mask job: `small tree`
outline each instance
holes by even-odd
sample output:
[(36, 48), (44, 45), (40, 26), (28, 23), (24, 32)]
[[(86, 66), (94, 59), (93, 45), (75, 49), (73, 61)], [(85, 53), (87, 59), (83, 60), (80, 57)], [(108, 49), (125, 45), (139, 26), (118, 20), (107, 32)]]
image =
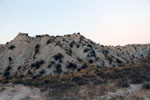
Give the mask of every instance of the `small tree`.
[(35, 54), (37, 54), (40, 50), (40, 45), (38, 43), (35, 47)]
[(66, 67), (66, 68), (71, 69), (74, 71), (76, 68), (77, 70), (77, 65), (76, 64), (71, 62), (72, 63), (69, 63)]
[(63, 72), (60, 64), (57, 64), (56, 67), (56, 72), (57, 74), (61, 74)]
[(12, 44), (9, 48), (9, 50), (14, 50), (16, 47), (13, 45)]
[(56, 61), (62, 59), (64, 56), (60, 53), (57, 54), (53, 56)]

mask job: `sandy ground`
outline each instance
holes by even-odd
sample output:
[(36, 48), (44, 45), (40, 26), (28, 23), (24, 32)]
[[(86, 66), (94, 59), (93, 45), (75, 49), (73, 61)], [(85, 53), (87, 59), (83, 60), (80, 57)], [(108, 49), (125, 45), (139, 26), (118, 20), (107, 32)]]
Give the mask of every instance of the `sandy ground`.
[[(4, 86), (3, 85), (4, 89), (2, 90), (0, 90), (0, 100), (44, 100), (43, 96), (39, 89), (37, 88), (29, 87), (22, 85), (18, 85), (8, 84)], [(114, 97), (119, 97), (121, 96), (126, 97), (135, 96), (140, 98), (144, 98), (139, 100), (150, 100), (150, 90), (144, 90), (142, 89), (142, 85), (130, 85), (130, 88), (127, 88), (119, 89), (115, 92), (114, 93), (110, 92), (109, 92), (105, 95), (101, 96), (97, 96), (97, 98), (93, 100), (99, 100), (103, 99), (105, 100), (109, 100)], [(128, 99), (131, 100), (133, 99)], [(119, 98), (118, 100), (120, 100)]]
[(10, 85), (6, 85), (4, 90), (2, 92), (1, 90), (0, 96), (0, 100), (45, 100), (43, 99), (42, 98), (41, 93), (39, 89), (37, 88), (32, 88), (21, 85), (16, 85), (8, 84)]

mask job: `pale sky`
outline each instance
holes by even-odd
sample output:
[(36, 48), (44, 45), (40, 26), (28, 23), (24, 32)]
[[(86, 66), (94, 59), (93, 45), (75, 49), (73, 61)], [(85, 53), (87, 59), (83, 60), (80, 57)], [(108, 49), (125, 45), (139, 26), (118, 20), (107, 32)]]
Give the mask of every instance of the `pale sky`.
[(98, 43), (106, 45), (119, 45), (145, 43), (150, 43), (150, 0), (0, 0), (0, 44), (6, 43), (6, 42), (11, 40), (20, 32), (29, 33), (30, 36), (34, 36), (38, 34), (60, 35), (69, 34), (76, 32), (79, 32), (86, 37)]

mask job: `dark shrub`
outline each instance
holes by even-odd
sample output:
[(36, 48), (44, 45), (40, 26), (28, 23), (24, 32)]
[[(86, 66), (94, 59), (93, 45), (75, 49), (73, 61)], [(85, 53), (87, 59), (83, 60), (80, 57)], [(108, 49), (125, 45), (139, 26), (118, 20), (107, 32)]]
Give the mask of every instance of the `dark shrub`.
[(5, 77), (8, 77), (10, 74), (10, 72), (6, 71), (4, 74)]
[(37, 76), (36, 75), (31, 78), (33, 79), (37, 79)]
[(85, 37), (81, 35), (80, 37), (80, 41), (82, 41)]
[(56, 46), (59, 45), (57, 46), (63, 47), (61, 43), (60, 42), (59, 40), (57, 43), (56, 41)]
[(112, 64), (113, 60), (112, 57), (108, 57), (109, 64)]
[(44, 62), (46, 61), (43, 60), (39, 61), (40, 65), (44, 64)]
[(93, 58), (92, 60), (91, 58), (88, 62), (91, 64), (94, 62)]
[(47, 44), (50, 44), (51, 42), (51, 40), (47, 40)]
[(5, 70), (6, 72), (11, 70), (12, 69), (9, 65)]
[(38, 43), (35, 47), (35, 54), (37, 54), (40, 50), (40, 45)]
[(116, 62), (119, 64), (123, 63), (121, 60), (117, 59), (116, 58)]
[(36, 37), (43, 37), (40, 35), (36, 35)]
[(25, 75), (21, 75), (20, 78), (23, 78), (24, 76)]
[(43, 69), (39, 72), (41, 76), (42, 75), (45, 74), (45, 70)]
[(104, 46), (105, 45), (101, 45), (102, 49)]
[(35, 63), (31, 64), (32, 69), (34, 67), (36, 67), (36, 69), (40, 68), (40, 65), (38, 61), (37, 63)]
[(92, 49), (86, 48), (82, 51), (86, 53), (87, 52), (91, 50)]
[(76, 33), (80, 35), (80, 32), (78, 32)]
[(143, 85), (143, 89), (148, 90), (150, 90), (150, 83), (144, 83)]
[(50, 34), (46, 34), (44, 35), (48, 37), (49, 35)]
[(56, 38), (61, 37), (60, 35), (57, 35)]
[(53, 56), (56, 61), (62, 59), (64, 56), (60, 53), (56, 54), (55, 56)]
[(79, 57), (77, 58), (80, 63), (81, 61), (83, 60), (79, 58)]
[(95, 57), (96, 59), (96, 54), (94, 50), (92, 50), (92, 52), (91, 50), (87, 56), (88, 57)]
[(81, 69), (86, 69), (88, 66), (85, 62), (81, 67)]
[(16, 69), (19, 70), (21, 69), (21, 66), (20, 66)]
[(79, 48), (81, 46), (78, 44), (76, 44), (76, 47)]
[(33, 79), (37, 79), (41, 77), (41, 75), (35, 75), (31, 78)]
[(100, 59), (97, 57), (96, 56), (95, 61), (98, 61)]
[(31, 75), (33, 75), (33, 73), (29, 70), (28, 69), (28, 74)]
[(44, 83), (47, 84), (49, 83), (49, 80), (44, 80)]
[(49, 70), (51, 68), (51, 64), (49, 64), (48, 66)]
[(66, 49), (66, 54), (69, 54), (67, 55), (72, 56), (72, 49), (68, 48), (70, 49)]
[(60, 59), (59, 62), (60, 63), (64, 62)]
[(92, 45), (88, 44), (87, 46), (91, 48), (92, 48)]
[(40, 66), (44, 64), (44, 62), (46, 61), (42, 60), (40, 61), (39, 61), (35, 63), (31, 64), (32, 69), (33, 68), (37, 68), (36, 69), (40, 68)]
[(71, 62), (71, 63), (68, 64), (66, 68), (72, 69), (74, 71), (76, 68), (77, 70), (77, 65), (76, 64)]
[(74, 44), (75, 46), (75, 41), (72, 41), (70, 44), (70, 48), (73, 48)]
[(109, 53), (108, 52), (107, 50), (104, 50), (103, 53), (105, 56)]
[(48, 66), (49, 70), (52, 66), (53, 65), (56, 63), (54, 61), (50, 61), (49, 65)]
[(70, 55), (72, 54), (72, 50), (70, 48), (69, 51), (68, 51)]
[(78, 68), (77, 71), (80, 72), (81, 70), (81, 68)]
[(14, 50), (16, 47), (13, 45), (12, 44), (9, 48), (9, 50)]
[(10, 57), (7, 59), (10, 61), (12, 61), (12, 58)]
[(52, 64), (52, 65), (56, 63), (53, 61), (51, 61), (50, 64)]
[(56, 72), (57, 74), (61, 74), (62, 72), (61, 66), (62, 65), (58, 64), (56, 66)]

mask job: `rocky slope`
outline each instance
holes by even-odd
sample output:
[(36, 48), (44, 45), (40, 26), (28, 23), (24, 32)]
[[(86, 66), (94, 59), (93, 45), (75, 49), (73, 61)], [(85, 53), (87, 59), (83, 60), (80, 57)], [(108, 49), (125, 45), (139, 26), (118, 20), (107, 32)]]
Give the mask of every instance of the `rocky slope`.
[(22, 77), (27, 77), (34, 78), (47, 75), (56, 74), (62, 74), (68, 72), (80, 71), (83, 69), (87, 68), (88, 65), (94, 65), (102, 67), (115, 67), (120, 66), (125, 63), (134, 63), (138, 62), (138, 59), (141, 58), (149, 57), (150, 55), (150, 44), (139, 44), (135, 45), (117, 46), (106, 46), (97, 44), (81, 35), (79, 33), (75, 34), (60, 36), (55, 36), (57, 37), (46, 35), (38, 35), (35, 37), (31, 37), (24, 33), (19, 33), (19, 34), (15, 39), (4, 45), (0, 45), (0, 67), (1, 75), (8, 77), (11, 74)]

